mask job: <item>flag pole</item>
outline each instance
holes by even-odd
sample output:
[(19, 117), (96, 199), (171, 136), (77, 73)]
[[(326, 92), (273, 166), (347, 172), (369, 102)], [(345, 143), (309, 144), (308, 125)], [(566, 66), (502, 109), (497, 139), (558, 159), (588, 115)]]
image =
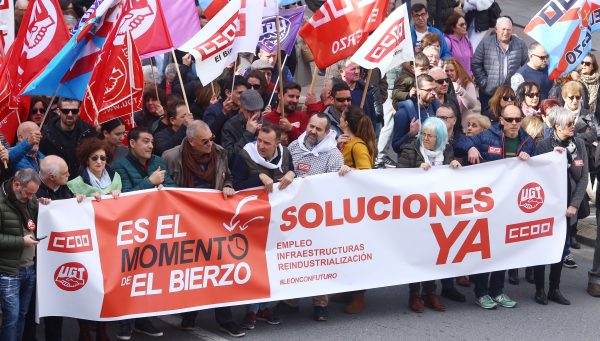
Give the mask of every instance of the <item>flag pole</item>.
[(232, 97), (235, 86), (235, 78), (237, 66), (237, 56), (235, 57), (232, 75), (232, 84), (230, 92), (230, 97), (231, 95)]
[(46, 119), (51, 107), (51, 105), (55, 99), (58, 92), (62, 84), (60, 82), (54, 93), (50, 101), (40, 124), (40, 129), (41, 129)]
[[(277, 59), (279, 79), (282, 79), (282, 71), (281, 48), (280, 25), (280, 20), (279, 13), (277, 13), (276, 18), (276, 23), (277, 45)], [(285, 117), (283, 100), (279, 100), (279, 111), (282, 118)], [(283, 81), (279, 81), (279, 92), (282, 99), (283, 97)]]
[(211, 100), (214, 96), (215, 98), (215, 93), (214, 82), (212, 81), (210, 82), (211, 90), (212, 93)]
[(417, 109), (418, 113), (419, 123), (421, 122), (421, 115), (419, 99), (419, 89), (417, 80), (417, 76), (415, 74), (415, 84), (417, 99)]
[(150, 59), (151, 69), (153, 81), (155, 88), (156, 97), (158, 101), (160, 101), (160, 97), (158, 91), (158, 85), (156, 81), (156, 76), (154, 70), (154, 65), (151, 57)]
[[(271, 103), (278, 86), (280, 82), (280, 75), (278, 75), (275, 85), (274, 84), (274, 89), (271, 94), (268, 104), (269, 106)], [(287, 61), (288, 55), (286, 55), (283, 61), (283, 65)]]
[(94, 125), (98, 125), (99, 110), (98, 109), (92, 92), (90, 87), (88, 83), (87, 88), (88, 96), (90, 97), (92, 104), (93, 107), (95, 112)]
[[(129, 81), (129, 90), (131, 117), (132, 127), (134, 124), (134, 114), (133, 93), (133, 89), (134, 83), (133, 77), (132, 48), (131, 33), (128, 29), (127, 36), (128, 63)], [(179, 75), (179, 68), (175, 58), (176, 68)], [(182, 90), (184, 94), (184, 100), (185, 98), (185, 90), (182, 85)], [(173, 49), (171, 49), (174, 57), (175, 57)], [(187, 98), (186, 100), (186, 106), (187, 104)], [(181, 77), (180, 80), (181, 82)]]
[(372, 69), (369, 69), (367, 75), (366, 83), (363, 92), (360, 105), (361, 110), (364, 106), (365, 101), (368, 90), (369, 85), (371, 76), (372, 74)]
[(315, 67), (312, 74), (311, 85), (310, 83), (309, 93), (314, 93), (314, 89), (316, 81), (318, 74), (319, 68), (318, 68), (315, 63)]
[(179, 66), (174, 50), (174, 48), (171, 48), (171, 53), (173, 58), (176, 65), (176, 70), (179, 80), (181, 88), (183, 94), (183, 98), (185, 102), (186, 106), (189, 112), (190, 109), (183, 81), (179, 68)]

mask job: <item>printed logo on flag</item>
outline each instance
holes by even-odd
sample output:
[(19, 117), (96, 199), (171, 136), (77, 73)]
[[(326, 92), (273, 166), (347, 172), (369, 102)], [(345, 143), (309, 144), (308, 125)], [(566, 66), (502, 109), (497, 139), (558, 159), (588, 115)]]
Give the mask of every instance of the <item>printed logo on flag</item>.
[(127, 70), (126, 60), (122, 59), (128, 54), (128, 50), (125, 46), (123, 50), (127, 51), (125, 55), (121, 55), (117, 58), (115, 67), (113, 69), (108, 81), (107, 81), (105, 93), (105, 101), (111, 103), (118, 100), (119, 95), (123, 92), (126, 87), (128, 87), (126, 74)]
[(88, 272), (85, 266), (80, 263), (76, 262), (70, 262), (62, 265), (57, 268), (54, 275), (54, 280), (56, 285), (61, 289), (67, 291), (76, 291), (84, 287), (88, 280)]
[[(391, 25), (389, 29), (383, 36), (375, 46), (371, 52), (366, 55), (365, 59), (371, 62), (376, 63), (381, 62), (387, 55), (395, 50), (398, 44), (406, 38), (406, 32), (404, 32), (404, 18), (401, 18), (395, 22)], [(396, 53), (402, 52), (401, 50)]]
[(82, 230), (78, 230), (65, 232), (51, 232), (47, 250), (51, 251), (65, 253), (76, 253), (92, 251), (93, 249), (91, 234), (89, 229)]
[(216, 33), (204, 42), (193, 49), (197, 50), (200, 54), (203, 61), (221, 52), (231, 45), (236, 36), (238, 22), (238, 15), (231, 17)]
[(122, 22), (115, 38), (115, 45), (119, 45), (123, 44), (127, 31), (131, 31), (133, 38), (136, 39), (146, 33), (153, 23), (157, 14), (157, 4), (156, 0), (131, 0), (129, 13), (125, 17)]
[(31, 20), (32, 24), (27, 28), (26, 39), (25, 43), (28, 47), (26, 59), (31, 59), (43, 52), (53, 39), (57, 26), (55, 25), (57, 22), (57, 13), (53, 5), (50, 0), (37, 0), (34, 4)]
[(538, 210), (543, 205), (545, 197), (544, 190), (538, 183), (532, 182), (524, 186), (520, 191), (518, 195), (518, 205), (521, 210), (526, 213), (532, 213)]
[(551, 236), (553, 235), (553, 230), (554, 218), (549, 218), (522, 223), (507, 225), (506, 230), (505, 243), (507, 244)]
[(7, 9), (9, 8), (9, 3), (10, 2), (7, 2), (11, 0), (0, 0), (0, 10)]
[[(277, 51), (277, 33), (276, 16), (270, 16), (263, 18), (262, 26), (262, 33), (259, 39), (259, 45), (263, 45), (268, 51)], [(287, 39), (289, 34), (290, 34), (291, 22), (288, 18), (282, 16), (281, 15), (279, 19), (280, 39), (282, 42)]]

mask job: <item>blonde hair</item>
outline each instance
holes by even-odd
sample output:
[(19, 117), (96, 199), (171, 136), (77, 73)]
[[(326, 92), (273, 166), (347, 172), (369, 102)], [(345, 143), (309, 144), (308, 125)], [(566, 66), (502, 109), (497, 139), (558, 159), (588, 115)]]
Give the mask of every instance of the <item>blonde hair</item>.
[(539, 138), (543, 137), (544, 125), (543, 121), (539, 117), (535, 116), (526, 116), (522, 121), (522, 127), (534, 140), (538, 140)]
[(486, 116), (479, 114), (472, 114), (468, 116), (467, 121), (468, 122), (475, 121), (485, 130), (486, 130), (491, 127), (491, 122), (489, 118)]

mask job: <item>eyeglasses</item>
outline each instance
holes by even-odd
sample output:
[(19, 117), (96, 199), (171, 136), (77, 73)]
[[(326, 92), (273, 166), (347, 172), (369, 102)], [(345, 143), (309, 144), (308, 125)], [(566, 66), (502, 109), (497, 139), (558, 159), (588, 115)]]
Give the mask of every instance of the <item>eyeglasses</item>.
[(249, 85), (253, 88), (251, 89), (258, 90), (260, 89), (260, 84), (251, 84)]
[(340, 98), (336, 97), (335, 99), (336, 101), (341, 103), (344, 102), (351, 102), (352, 100), (352, 98), (351, 97), (347, 97), (346, 99), (346, 97)]
[(542, 56), (537, 55), (535, 54), (531, 54), (534, 56), (542, 60), (548, 60), (549, 58), (549, 56), (548, 55)]
[(522, 121), (523, 117), (507, 117), (501, 116), (506, 122), (511, 123), (520, 123)]
[(583, 61), (582, 64), (584, 66), (591, 66), (592, 64), (592, 62)]
[(203, 145), (207, 145), (211, 142), (214, 141), (215, 137), (214, 133), (209, 139), (205, 139), (201, 140), (201, 142)]
[(442, 120), (447, 121), (447, 120), (455, 118), (455, 116), (435, 116), (438, 118)]
[(68, 115), (70, 114), (74, 115), (78, 115), (80, 110), (79, 108), (75, 109), (67, 109), (59, 108), (59, 109), (64, 115)]
[(568, 96), (569, 100), (573, 101), (574, 99), (578, 101), (580, 100), (582, 96), (578, 95), (574, 95), (576, 96)]
[(45, 109), (41, 108), (32, 108), (31, 111), (32, 109), (32, 113), (44, 113), (45, 111)]
[(95, 156), (91, 156), (90, 159), (95, 162), (99, 159), (103, 162), (105, 162), (107, 159), (107, 157), (103, 155), (93, 155)]
[(436, 83), (441, 85), (445, 84), (449, 84), (449, 78), (445, 78), (443, 79), (435, 80)]
[(515, 100), (515, 96), (502, 96), (502, 100), (509, 102), (507, 101), (513, 101)]
[(428, 14), (426, 11), (425, 13), (417, 14), (418, 13), (413, 13), (412, 16), (416, 18), (425, 18)]
[(430, 93), (437, 93), (437, 90), (435, 88), (431, 88), (429, 89), (420, 89), (423, 91)]
[(530, 98), (535, 98), (535, 97), (539, 98), (539, 93), (529, 93), (525, 95)]
[(436, 138), (436, 135), (434, 134), (430, 134), (421, 132), (423, 133), (421, 133), (422, 139), (429, 139), (427, 140), (431, 139)]

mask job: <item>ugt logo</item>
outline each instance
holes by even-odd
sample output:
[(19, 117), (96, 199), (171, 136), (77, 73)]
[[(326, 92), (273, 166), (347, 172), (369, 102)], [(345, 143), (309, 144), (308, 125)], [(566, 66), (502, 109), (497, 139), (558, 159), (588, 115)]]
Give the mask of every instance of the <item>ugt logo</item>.
[(520, 191), (518, 195), (518, 205), (521, 210), (526, 213), (532, 213), (538, 210), (543, 205), (545, 196), (543, 189), (538, 183), (532, 182), (523, 187)]
[(25, 43), (28, 49), (27, 54), (27, 59), (31, 59), (42, 53), (51, 42), (55, 34), (57, 27), (57, 14), (56, 9), (50, 0), (37, 0), (34, 5), (26, 35), (26, 41)]

